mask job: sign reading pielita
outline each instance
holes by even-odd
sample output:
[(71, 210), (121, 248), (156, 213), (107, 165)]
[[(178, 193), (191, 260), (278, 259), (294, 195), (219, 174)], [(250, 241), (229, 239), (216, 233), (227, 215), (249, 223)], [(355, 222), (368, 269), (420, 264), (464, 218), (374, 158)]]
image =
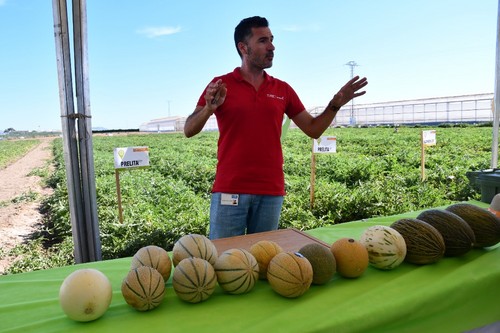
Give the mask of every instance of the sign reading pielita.
[(114, 162), (116, 170), (121, 170), (128, 169), (149, 167), (149, 148), (145, 146), (137, 147), (114, 148)]
[(336, 136), (322, 136), (318, 139), (314, 139), (313, 142), (313, 153), (336, 153)]

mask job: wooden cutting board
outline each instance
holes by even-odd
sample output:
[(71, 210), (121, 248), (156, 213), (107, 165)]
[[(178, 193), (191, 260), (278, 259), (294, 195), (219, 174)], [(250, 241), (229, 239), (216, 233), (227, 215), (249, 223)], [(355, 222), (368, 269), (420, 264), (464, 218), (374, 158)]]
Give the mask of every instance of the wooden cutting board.
[(289, 228), (287, 229), (281, 229), (273, 231), (264, 232), (231, 237), (212, 240), (218, 251), (219, 255), (226, 250), (233, 248), (242, 248), (248, 250), (255, 243), (262, 240), (266, 240), (273, 241), (280, 245), (285, 252), (296, 252), (303, 246), (310, 243), (318, 243), (330, 249), (330, 245), (316, 238), (306, 234), (303, 232), (293, 228)]

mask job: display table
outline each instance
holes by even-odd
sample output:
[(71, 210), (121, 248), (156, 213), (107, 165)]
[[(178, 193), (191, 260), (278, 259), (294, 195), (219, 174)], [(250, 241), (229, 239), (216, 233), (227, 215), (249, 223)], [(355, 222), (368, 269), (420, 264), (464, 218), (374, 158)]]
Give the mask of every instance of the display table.
[[(307, 332), (368, 332), (372, 333), (407, 332), (463, 332), (500, 321), (500, 250), (498, 245), (489, 249), (475, 249), (461, 257), (445, 258), (434, 264), (421, 266), (405, 263), (391, 271), (383, 271), (370, 267), (359, 279), (346, 279), (336, 275), (327, 285), (313, 286), (301, 297), (294, 299), (287, 299), (274, 292), (266, 281), (259, 280), (254, 289), (250, 293), (241, 295), (228, 295), (219, 286), (207, 301), (197, 304), (186, 303), (178, 299), (169, 280), (165, 298), (160, 307), (149, 312), (138, 312), (125, 303), (120, 290), (122, 280), (129, 271), (131, 258), (126, 258), (71, 266), (20, 274), (0, 276), (0, 332), (120, 332), (215, 332), (219, 333), (270, 332), (302, 333)], [(65, 277), (75, 270), (88, 267), (98, 269), (108, 276), (113, 286), (113, 299), (110, 307), (104, 316), (93, 322), (81, 323), (68, 319), (59, 306), (58, 296), (59, 288)], [(341, 237), (358, 238), (367, 227), (378, 224), (389, 225), (400, 218), (417, 216), (418, 212), (340, 224), (304, 232), (329, 245)], [(488, 207), (480, 202), (473, 202), (483, 207)]]

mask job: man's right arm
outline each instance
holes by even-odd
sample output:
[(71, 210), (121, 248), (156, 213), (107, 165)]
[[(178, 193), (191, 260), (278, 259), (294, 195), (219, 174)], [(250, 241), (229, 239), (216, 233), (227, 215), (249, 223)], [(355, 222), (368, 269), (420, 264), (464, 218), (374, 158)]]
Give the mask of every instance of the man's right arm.
[(213, 110), (211, 110), (206, 106), (197, 106), (193, 113), (187, 118), (184, 127), (184, 133), (187, 138), (191, 137), (199, 133), (203, 128), (210, 117), (213, 113)]
[(199, 133), (203, 128), (210, 117), (215, 111), (218, 107), (224, 103), (227, 92), (227, 88), (220, 78), (215, 82), (211, 82), (208, 86), (205, 91), (205, 99), (206, 103), (205, 106), (197, 106), (193, 113), (188, 117), (184, 126), (184, 133), (187, 138), (191, 137)]

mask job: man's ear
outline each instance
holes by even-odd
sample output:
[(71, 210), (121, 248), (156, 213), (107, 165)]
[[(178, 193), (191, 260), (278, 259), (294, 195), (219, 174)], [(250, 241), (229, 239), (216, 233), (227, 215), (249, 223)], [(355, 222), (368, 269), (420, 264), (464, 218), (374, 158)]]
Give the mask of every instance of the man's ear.
[(240, 42), (236, 45), (238, 46), (238, 50), (239, 50), (241, 54), (247, 54), (247, 46), (244, 42)]

